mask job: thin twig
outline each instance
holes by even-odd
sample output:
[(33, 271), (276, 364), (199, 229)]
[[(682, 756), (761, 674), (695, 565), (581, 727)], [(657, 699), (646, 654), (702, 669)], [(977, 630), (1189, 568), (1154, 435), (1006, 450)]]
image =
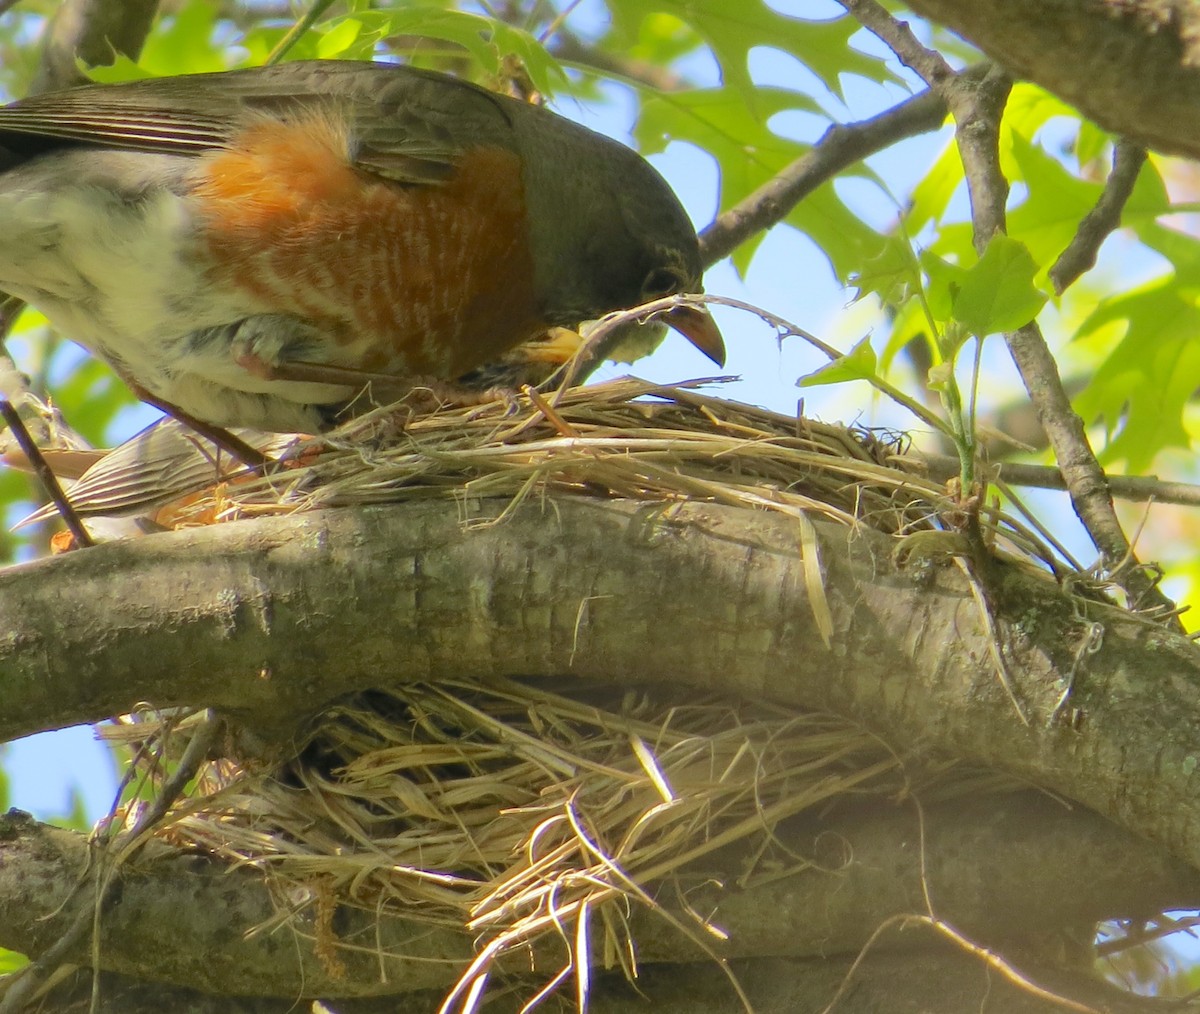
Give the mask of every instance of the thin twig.
[(151, 834), (208, 759), (224, 726), (223, 719), (208, 711), (186, 744), (176, 768), (165, 780), (158, 792), (127, 834), (112, 842), (111, 851), (102, 854), (102, 858), (111, 857), (111, 863), (102, 865), (99, 870), (97, 893), (90, 913), (85, 910), (79, 913), (80, 921), (92, 927), (92, 993), (89, 1014), (96, 1014), (99, 1008), (100, 972), (102, 965), (100, 954), (100, 938), (101, 920), (117, 868), (133, 856), (153, 838)]
[[(810, 332), (791, 322), (760, 307), (731, 297), (701, 295), (688, 298), (698, 302), (728, 306), (755, 314), (776, 329), (779, 341), (789, 337), (798, 337), (822, 353), (832, 362), (842, 358), (843, 353)], [(946, 422), (915, 399), (910, 397), (893, 384), (878, 376), (863, 379), (876, 389), (910, 412), (923, 424), (938, 432), (945, 434), (949, 431)]]
[[(96, 927), (105, 903), (110, 895), (111, 877), (100, 871), (97, 892), (91, 904), (80, 909), (70, 927), (32, 963), (18, 972), (18, 977), (0, 999), (0, 1014), (18, 1014), (31, 994), (50, 973), (70, 955), (88, 930)], [(150, 840), (147, 832), (154, 827), (181, 793), (206, 759), (222, 725), (221, 720), (211, 716), (194, 733), (175, 772), (167, 780), (153, 803), (143, 813), (131, 831), (122, 839), (120, 859), (127, 860), (133, 852)]]
[(1017, 988), (1037, 998), (1079, 1014), (1102, 1014), (1097, 1008), (1064, 997), (1036, 984), (997, 953), (972, 941), (949, 924), (925, 915), (906, 915), (900, 914), (889, 918), (879, 925), (863, 946), (829, 1003), (822, 1009), (821, 1014), (831, 1014), (840, 1002), (868, 953), (885, 933), (896, 928), (903, 929), (913, 925), (925, 925), (941, 934), (967, 953), (974, 956)]
[(700, 233), (702, 261), (707, 267), (726, 256), (749, 237), (782, 221), (802, 199), (849, 166), (908, 137), (937, 130), (945, 120), (947, 109), (944, 99), (934, 91), (926, 91), (866, 120), (848, 124), (833, 124), (811, 149), (737, 204), (723, 213)]
[(54, 504), (76, 543), (79, 547), (90, 547), (95, 543), (77, 514), (73, 509), (54, 473), (46, 461), (40, 449), (30, 435), (14, 405), (6, 398), (0, 398), (0, 414), (45, 490), (46, 495)]
[(296, 43), (312, 26), (316, 21), (331, 5), (334, 0), (313, 0), (312, 5), (309, 10), (299, 17), (285, 35), (268, 55), (264, 63), (268, 66), (278, 63)]
[(1109, 235), (1119, 227), (1122, 211), (1132, 192), (1147, 156), (1145, 148), (1122, 138), (1114, 144), (1113, 166), (1102, 192), (1095, 206), (1082, 220), (1073, 239), (1048, 272), (1056, 293), (1060, 294), (1084, 273), (1095, 265), (1099, 249)]
[(597, 70), (608, 76), (619, 78), (661, 92), (679, 91), (688, 85), (687, 79), (666, 67), (620, 53), (608, 52), (589, 45), (571, 33), (560, 30), (550, 52), (559, 60), (582, 68)]
[(875, 0), (839, 0), (842, 6), (864, 27), (887, 45), (903, 65), (913, 71), (933, 90), (940, 90), (945, 82), (956, 77), (954, 70), (937, 51), (923, 46), (912, 32), (907, 23), (893, 17)]
[(562, 11), (558, 12), (556, 15), (538, 36), (538, 41), (544, 45), (561, 30), (564, 23), (583, 0), (571, 0)]
[(1138, 928), (1128, 930), (1122, 937), (1104, 941), (1095, 945), (1096, 958), (1107, 958), (1131, 948), (1144, 945), (1177, 933), (1187, 932), (1194, 936), (1191, 931), (1200, 927), (1200, 917), (1191, 916), (1180, 919), (1173, 919), (1166, 915), (1157, 917), (1152, 926), (1143, 925)]
[(170, 416), (208, 440), (256, 473), (261, 474), (273, 461), (270, 457), (227, 429), (206, 422), (149, 392), (134, 381), (124, 378), (136, 396), (144, 402)]
[[(1135, 502), (1150, 502), (1200, 507), (1200, 485), (1188, 483), (1162, 480), (1152, 476), (1108, 475), (1106, 477), (1112, 494), (1118, 498)], [(1058, 490), (1066, 490), (1067, 486), (1060, 469), (1052, 466), (1015, 462), (995, 463), (999, 478), (1014, 486)], [(942, 454), (922, 453), (918, 456), (928, 466), (930, 477), (943, 481), (958, 474), (959, 462), (957, 456)]]

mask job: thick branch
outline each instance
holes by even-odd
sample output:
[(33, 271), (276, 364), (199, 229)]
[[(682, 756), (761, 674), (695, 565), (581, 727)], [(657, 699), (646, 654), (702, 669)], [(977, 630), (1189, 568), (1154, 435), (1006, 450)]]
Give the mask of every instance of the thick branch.
[[(985, 969), (975, 957), (945, 948), (928, 953), (876, 953), (856, 968), (835, 1009), (836, 1014), (877, 1014), (881, 1011), (921, 1010), (922, 1014), (960, 1014), (964, 1011), (986, 1011), (1001, 1014), (1062, 1014), (1063, 1006), (1031, 995)], [(618, 973), (594, 970), (587, 1010), (594, 1014), (628, 1014), (632, 1011), (652, 1011), (656, 1014), (745, 1014), (746, 1008), (734, 993), (726, 973), (711, 962), (642, 968), (634, 989)], [(91, 1008), (91, 977), (78, 973), (49, 998), (47, 1008), (59, 1014), (276, 1014), (292, 1014), (309, 1009), (292, 999), (266, 999), (209, 995), (106, 976), (101, 979), (99, 1007)], [(824, 1010), (851, 973), (849, 959), (798, 960), (778, 958), (731, 962), (730, 968), (757, 1014), (781, 1014)], [(1162, 1000), (1132, 997), (1084, 972), (1029, 968), (1025, 973), (1040, 985), (1108, 1014), (1152, 1014), (1162, 1010)], [(431, 991), (406, 996), (337, 1001), (332, 1008), (338, 1014), (426, 1014), (439, 1008), (443, 993)], [(535, 988), (510, 978), (511, 991), (489, 999), (485, 1009), (491, 1014), (519, 1014)]]
[(1101, 126), (1148, 147), (1168, 153), (1200, 158), (1200, 8), (1186, 0), (908, 0), (911, 9), (960, 33), (1016, 75), (1039, 84), (1074, 105)]
[[(280, 931), (249, 933), (278, 915), (280, 887), (249, 868), (232, 871), (197, 856), (181, 856), (157, 846), (119, 869), (103, 919), (100, 952), (102, 968), (134, 977), (228, 994), (290, 997), (391, 995), (450, 987), (471, 958), (473, 935), (398, 915), (341, 909), (334, 920), (346, 975), (334, 978), (315, 951), (311, 910)], [(1028, 794), (931, 807), (925, 823), (924, 875), (937, 916), (993, 947), (1032, 949), (1059, 933), (1106, 918), (1149, 916), (1166, 908), (1200, 905), (1200, 874), (1092, 814)], [(811, 957), (856, 953), (880, 925), (891, 916), (925, 912), (919, 825), (910, 805), (896, 810), (885, 808), (820, 823), (797, 822), (776, 829), (776, 839), (818, 866), (740, 890), (732, 884), (748, 862), (742, 849), (709, 860), (679, 884), (691, 910), (706, 912), (730, 937), (712, 948), (728, 959), (772, 956)], [(99, 866), (84, 837), (12, 815), (0, 821), (0, 945), (38, 955), (81, 917), (89, 920), (95, 892), (77, 887), (80, 871)], [(630, 926), (642, 965), (703, 960), (706, 956), (658, 916), (635, 906)], [(534, 967), (552, 971), (564, 959), (559, 939), (551, 936), (534, 949)], [(684, 925), (689, 921), (668, 884), (658, 899)], [(89, 966), (91, 946), (85, 937), (62, 957)], [(530, 957), (522, 953), (513, 970), (530, 969)], [(903, 937), (888, 939), (887, 947), (906, 944)], [(596, 964), (603, 963), (602, 945), (597, 943)]]
[[(459, 504), (441, 501), (270, 518), (114, 544), (0, 571), (0, 735), (7, 738), (126, 711), (139, 701), (218, 707), (262, 734), (288, 737), (296, 720), (346, 692), (391, 682), (475, 674), (573, 675), (625, 686), (656, 679), (671, 685), (739, 694), (839, 712), (876, 729), (900, 749), (917, 744), (1013, 773), (1083, 802), (1200, 865), (1200, 812), (1193, 775), (1200, 727), (1200, 653), (1192, 643), (1112, 609), (1063, 595), (1049, 579), (998, 565), (987, 599), (995, 605), (1007, 668), (1031, 724), (1022, 724), (1001, 685), (981, 610), (958, 568), (929, 558), (898, 572), (891, 539), (818, 522), (824, 587), (834, 629), (826, 647), (806, 597), (794, 518), (742, 509), (685, 503), (669, 513), (641, 503), (560, 498), (521, 508), (499, 526), (467, 528)], [(1080, 721), (1071, 727), (1054, 720), (1067, 682)], [(493, 516), (508, 505), (476, 501), (477, 517)]]

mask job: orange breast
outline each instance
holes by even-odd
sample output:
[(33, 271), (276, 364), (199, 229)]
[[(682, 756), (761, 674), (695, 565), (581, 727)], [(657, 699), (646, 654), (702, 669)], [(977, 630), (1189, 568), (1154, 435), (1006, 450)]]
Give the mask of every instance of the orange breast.
[(256, 312), (295, 314), (325, 327), (336, 346), (328, 361), (375, 372), (427, 374), (453, 378), (491, 359), (539, 331), (519, 159), (512, 151), (484, 146), (465, 153), (450, 180), (438, 185), (404, 185), (383, 180), (352, 167), (340, 129), (330, 122), (315, 120), (299, 124), (259, 123), (244, 131), (235, 145), (205, 159), (196, 190), (214, 280), (239, 290)]

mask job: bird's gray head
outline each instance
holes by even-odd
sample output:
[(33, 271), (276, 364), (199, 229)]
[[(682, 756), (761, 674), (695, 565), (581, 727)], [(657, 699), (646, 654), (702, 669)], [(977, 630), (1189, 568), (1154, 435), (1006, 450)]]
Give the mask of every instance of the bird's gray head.
[[(538, 289), (548, 323), (567, 326), (670, 295), (702, 291), (702, 267), (696, 232), (676, 195), (655, 169), (636, 153), (617, 142), (543, 110), (529, 109), (533, 115), (523, 131), (526, 195)], [(723, 364), (725, 348), (712, 318), (701, 309), (676, 309), (665, 318), (715, 361)]]

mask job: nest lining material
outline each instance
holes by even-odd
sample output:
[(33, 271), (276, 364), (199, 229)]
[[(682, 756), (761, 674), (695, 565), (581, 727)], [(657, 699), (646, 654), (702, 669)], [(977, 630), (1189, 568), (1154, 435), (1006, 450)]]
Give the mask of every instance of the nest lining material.
[[(571, 966), (578, 979), (595, 954), (635, 975), (637, 950), (624, 917), (631, 899), (657, 909), (660, 887), (685, 884), (718, 850), (736, 843), (744, 848), (741, 886), (808, 867), (772, 834), (776, 823), (851, 795), (898, 796), (920, 784), (924, 797), (1011, 787), (1004, 779), (922, 759), (901, 758), (870, 734), (843, 719), (755, 704), (672, 699), (667, 690), (638, 695), (609, 688), (582, 693), (501, 680), (401, 685), (362, 696), (325, 713), (295, 757), (270, 769), (233, 757), (209, 764), (191, 796), (177, 805), (158, 833), (172, 843), (264, 869), (281, 887), (280, 920), (316, 940), (332, 974), (340, 961), (328, 921), (302, 924), (300, 908), (328, 909), (327, 899), (464, 928), (477, 939), (480, 958), (465, 972), (447, 1003), (470, 1007), (496, 956), (577, 925)], [(174, 526), (331, 506), (451, 496), (464, 503), (487, 496), (522, 497), (551, 492), (671, 501), (702, 499), (863, 525), (897, 535), (938, 528), (946, 494), (902, 454), (903, 442), (712, 399), (686, 387), (664, 388), (630, 379), (562, 392), (553, 406), (540, 399), (444, 410), (397, 425), (395, 413), (372, 412), (323, 440), (319, 455), (301, 447), (288, 469), (267, 478), (232, 479), (159, 513)], [(141, 715), (118, 721), (105, 735), (130, 743), (156, 739), (160, 755), (180, 729), (176, 721)], [(1050, 551), (1017, 522), (993, 512), (984, 517), (994, 536), (1027, 558), (1051, 560)], [(797, 550), (819, 583), (819, 566), (802, 527)], [(719, 931), (696, 914), (681, 930), (701, 939)], [(144, 778), (160, 777), (152, 750), (135, 762)], [(588, 923), (602, 927), (601, 940), (588, 945)]]
[[(628, 921), (630, 905), (642, 905), (706, 950), (724, 934), (721, 925), (686, 906), (688, 887), (721, 878), (730, 889), (755, 887), (817, 867), (815, 860), (796, 853), (776, 831), (781, 821), (852, 799), (902, 800), (917, 792), (923, 802), (1021, 788), (1015, 780), (943, 761), (897, 755), (876, 737), (838, 717), (711, 699), (680, 705), (666, 692), (580, 694), (508, 680), (464, 681), (378, 690), (327, 711), (296, 757), (269, 769), (228, 759), (213, 763), (155, 833), (173, 845), (261, 869), (277, 889), (279, 916), (260, 933), (287, 924), (289, 931), (313, 941), (314, 951), (335, 979), (342, 968), (339, 948), (362, 944), (338, 940), (331, 926), (334, 903), (438, 925), (460, 927), (474, 938), (479, 956), (453, 988), (443, 1009), (471, 1009), (464, 999), (490, 975), (495, 960), (549, 936), (573, 941), (561, 979), (597, 961), (637, 976), (637, 944)], [(188, 729), (142, 716), (108, 728), (109, 738), (141, 742), (160, 733), (160, 744)], [(143, 752), (142, 774), (151, 775), (150, 752)], [(732, 870), (727, 849), (739, 850)]]
[[(190, 442), (183, 448), (209, 467), (186, 469), (176, 460), (171, 470), (196, 480), (155, 517), (168, 528), (330, 507), (376, 504), (450, 496), (462, 503), (468, 524), (471, 504), (486, 497), (507, 498), (512, 510), (528, 495), (558, 493), (619, 497), (655, 502), (710, 501), (830, 520), (901, 536), (943, 528), (939, 518), (956, 509), (944, 486), (928, 477), (921, 458), (909, 455), (907, 438), (900, 434), (828, 424), (707, 396), (696, 390), (710, 381), (668, 386), (626, 377), (605, 383), (465, 407), (450, 406), (412, 418), (392, 405), (377, 409), (320, 438), (293, 443), (284, 456), (287, 466), (263, 478), (234, 473), (215, 485), (211, 453)], [(985, 505), (980, 520), (997, 547), (1046, 571), (1063, 571), (1063, 554), (1040, 535), (1037, 523)]]

